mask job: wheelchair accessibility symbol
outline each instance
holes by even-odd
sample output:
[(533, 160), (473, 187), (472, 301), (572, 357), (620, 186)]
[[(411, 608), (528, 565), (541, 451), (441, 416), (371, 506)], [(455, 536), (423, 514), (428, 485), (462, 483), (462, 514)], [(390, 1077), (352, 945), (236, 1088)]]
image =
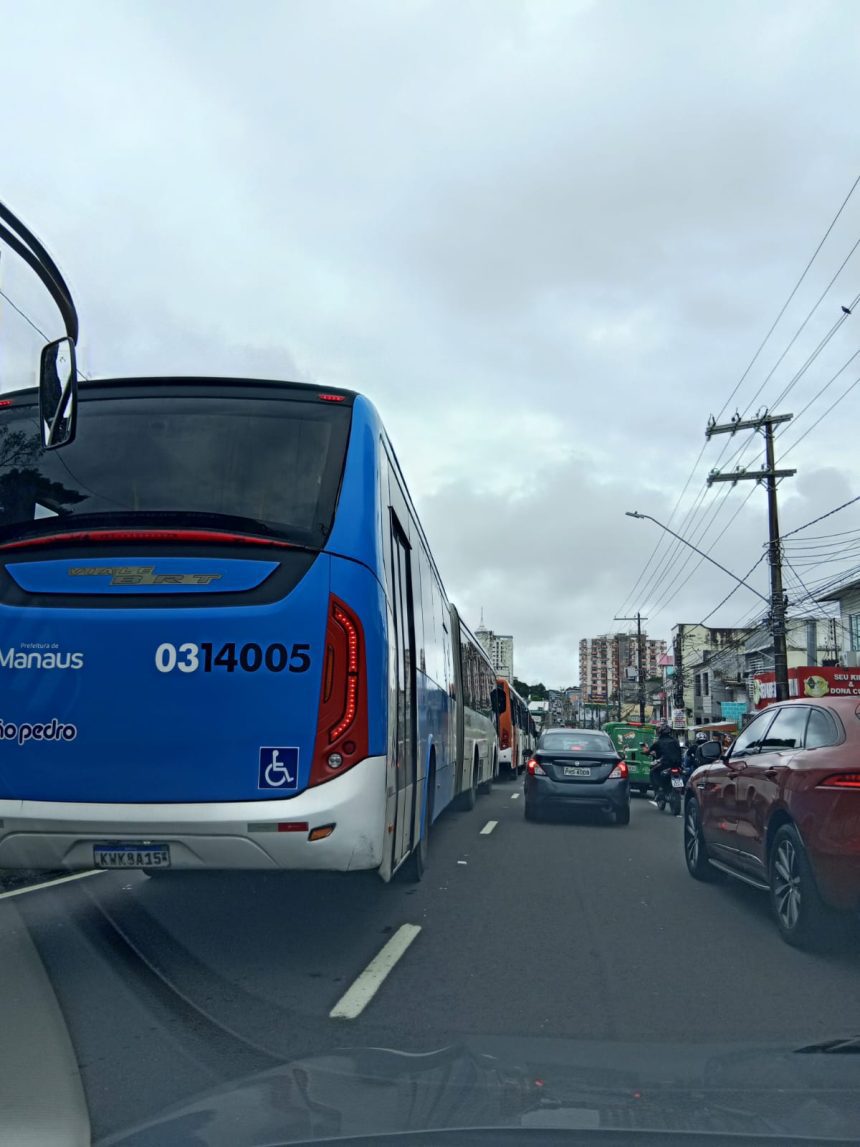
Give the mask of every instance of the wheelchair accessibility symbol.
[(298, 787), (298, 763), (299, 751), (297, 747), (260, 747), (258, 789), (279, 789), (285, 791), (296, 791)]

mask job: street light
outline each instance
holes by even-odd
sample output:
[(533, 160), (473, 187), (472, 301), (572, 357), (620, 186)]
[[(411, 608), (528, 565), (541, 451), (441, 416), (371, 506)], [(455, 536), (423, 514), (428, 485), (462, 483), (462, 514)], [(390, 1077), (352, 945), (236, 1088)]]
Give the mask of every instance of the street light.
[(649, 515), (638, 512), (625, 511), (625, 515), (637, 519), (650, 520), (719, 569), (739, 584), (748, 589), (770, 606), (770, 600), (751, 585), (681, 536), (656, 519)]

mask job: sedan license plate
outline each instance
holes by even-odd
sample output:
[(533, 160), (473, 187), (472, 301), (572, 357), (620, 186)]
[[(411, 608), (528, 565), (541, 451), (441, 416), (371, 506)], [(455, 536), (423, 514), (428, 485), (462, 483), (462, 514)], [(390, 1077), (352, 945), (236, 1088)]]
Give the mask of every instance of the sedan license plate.
[(118, 844), (94, 845), (94, 865), (98, 868), (165, 868), (171, 865), (169, 845), (165, 844), (153, 844), (143, 845), (116, 843)]
[(591, 768), (587, 767), (583, 767), (565, 766), (563, 769), (563, 776), (582, 777), (591, 778)]
[(673, 777), (671, 780), (672, 787), (678, 789), (683, 788), (683, 782), (682, 778), (678, 777)]

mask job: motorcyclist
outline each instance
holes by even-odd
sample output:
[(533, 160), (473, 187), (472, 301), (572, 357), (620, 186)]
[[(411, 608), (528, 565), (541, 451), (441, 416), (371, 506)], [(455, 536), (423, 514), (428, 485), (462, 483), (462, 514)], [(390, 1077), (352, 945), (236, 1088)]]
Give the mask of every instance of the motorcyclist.
[(648, 751), (655, 761), (650, 770), (650, 780), (656, 796), (665, 784), (669, 768), (680, 767), (682, 761), (682, 753), (681, 748), (672, 730), (667, 724), (663, 724), (658, 731), (657, 739)]
[(699, 751), (702, 745), (707, 742), (708, 738), (707, 734), (703, 732), (698, 732), (687, 748), (684, 759), (684, 765), (685, 779), (691, 774), (693, 770), (703, 763)]

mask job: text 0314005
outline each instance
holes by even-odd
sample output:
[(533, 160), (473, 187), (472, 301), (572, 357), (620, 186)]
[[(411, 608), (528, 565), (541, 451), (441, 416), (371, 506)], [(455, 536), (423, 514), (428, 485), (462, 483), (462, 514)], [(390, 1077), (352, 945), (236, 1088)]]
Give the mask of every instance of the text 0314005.
[(155, 651), (155, 666), (160, 673), (169, 673), (175, 670), (186, 674), (201, 671), (205, 673), (221, 670), (231, 673), (236, 671), (253, 673), (258, 671), (304, 673), (311, 667), (310, 645), (306, 643), (295, 643), (291, 645), (276, 642), (264, 646), (253, 642), (239, 645), (231, 641), (218, 647), (209, 642), (197, 643), (186, 642), (178, 645), (162, 642)]

